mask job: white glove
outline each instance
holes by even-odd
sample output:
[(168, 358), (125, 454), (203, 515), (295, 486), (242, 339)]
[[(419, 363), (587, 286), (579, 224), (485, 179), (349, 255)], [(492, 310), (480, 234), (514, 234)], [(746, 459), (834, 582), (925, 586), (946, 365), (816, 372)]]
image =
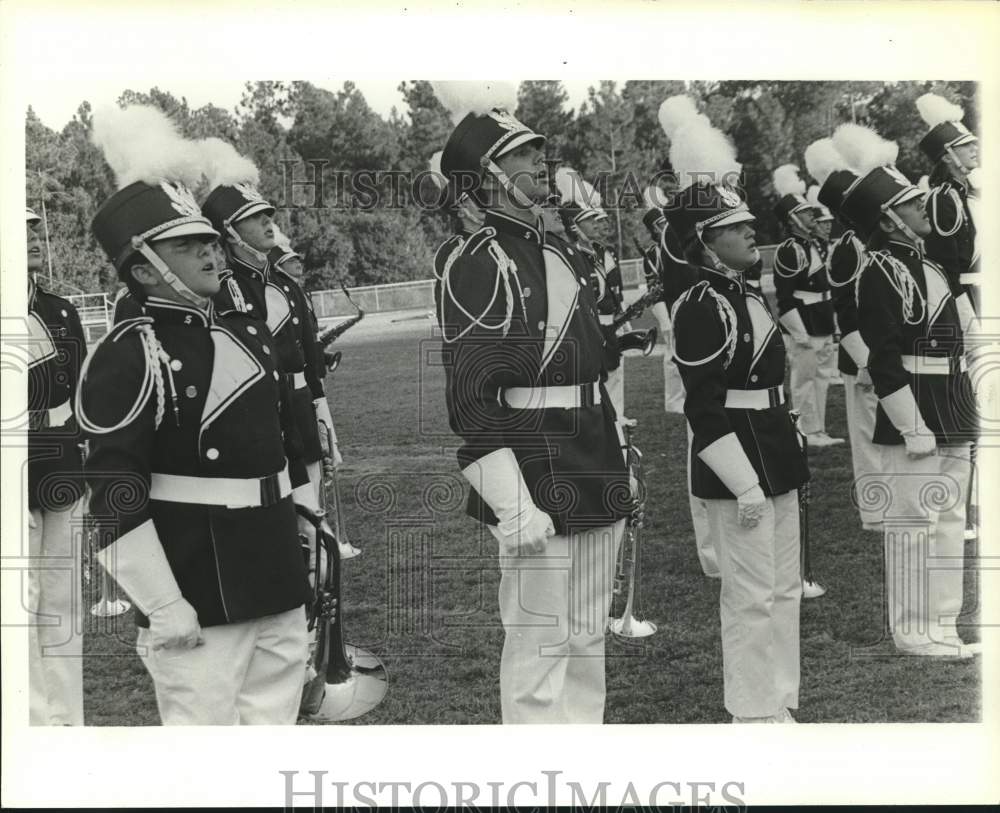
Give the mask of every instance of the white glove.
[(798, 346), (807, 347), (810, 345), (810, 338), (800, 314), (797, 309), (792, 309), (783, 314), (779, 317), (779, 321), (787, 329), (793, 343)]
[(343, 459), (339, 450), (337, 437), (328, 402), (325, 397), (314, 399), (313, 403), (318, 421), (329, 427), (332, 441), (330, 452), (334, 467), (337, 467), (343, 463)]
[(538, 555), (545, 552), (548, 537), (555, 536), (555, 530), (551, 518), (545, 512), (533, 507), (531, 516), (523, 527), (518, 531), (508, 534), (504, 534), (495, 529), (494, 534), (499, 540), (505, 555), (510, 556), (523, 556)]
[(755, 529), (763, 515), (764, 508), (766, 504), (766, 498), (759, 485), (755, 485), (737, 497), (738, 521), (743, 527)]
[(870, 391), (873, 387), (873, 383), (867, 367), (860, 367), (858, 370), (856, 384), (866, 391)]
[(152, 649), (191, 649), (204, 643), (196, 611), (184, 598), (180, 598), (152, 612), (149, 616), (151, 641)]
[(912, 459), (919, 459), (933, 455), (936, 451), (936, 440), (933, 434), (909, 434), (903, 436), (908, 457)]

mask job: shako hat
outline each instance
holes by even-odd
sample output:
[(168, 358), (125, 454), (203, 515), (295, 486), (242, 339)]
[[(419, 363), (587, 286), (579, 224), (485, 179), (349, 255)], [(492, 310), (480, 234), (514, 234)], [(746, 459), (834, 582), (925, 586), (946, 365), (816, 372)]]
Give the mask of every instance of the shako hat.
[(919, 143), (920, 148), (931, 161), (937, 162), (954, 147), (978, 141), (976, 136), (966, 128), (962, 121), (964, 113), (961, 107), (936, 94), (928, 93), (917, 98), (916, 104), (921, 117), (930, 128)]

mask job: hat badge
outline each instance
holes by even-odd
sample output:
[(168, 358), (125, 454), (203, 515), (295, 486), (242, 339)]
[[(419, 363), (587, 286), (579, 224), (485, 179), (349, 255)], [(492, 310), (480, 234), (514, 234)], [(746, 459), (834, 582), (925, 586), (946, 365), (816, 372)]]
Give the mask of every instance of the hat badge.
[(247, 182), (234, 184), (234, 186), (248, 202), (261, 203), (266, 203), (265, 199), (253, 184)]
[(170, 199), (172, 207), (179, 213), (184, 216), (200, 217), (202, 213), (193, 195), (187, 188), (182, 185), (164, 181), (160, 185), (164, 192)]
[(890, 165), (883, 168), (886, 173), (901, 185), (907, 187), (911, 186), (910, 181), (895, 167)]
[(522, 123), (512, 116), (509, 112), (503, 110), (495, 109), (489, 112), (488, 116), (498, 123), (501, 128), (508, 131), (522, 130), (526, 129)]
[(741, 204), (741, 200), (738, 194), (731, 189), (725, 186), (720, 185), (716, 187), (719, 193), (722, 202), (729, 208), (735, 208)]

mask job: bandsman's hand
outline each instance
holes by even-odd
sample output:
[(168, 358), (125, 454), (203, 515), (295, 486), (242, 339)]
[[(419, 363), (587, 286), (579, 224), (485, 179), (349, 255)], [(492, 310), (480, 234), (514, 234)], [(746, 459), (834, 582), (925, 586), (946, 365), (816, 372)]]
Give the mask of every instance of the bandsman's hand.
[(507, 536), (501, 541), (507, 556), (524, 556), (539, 555), (545, 552), (548, 538), (555, 535), (555, 530), (551, 518), (544, 512), (536, 509), (533, 516), (521, 531)]
[(162, 649), (192, 649), (204, 642), (196, 611), (185, 599), (181, 598), (152, 612), (149, 616), (151, 645), (153, 650)]
[(759, 485), (755, 485), (737, 497), (738, 519), (741, 526), (748, 528), (755, 528), (758, 524), (763, 515), (764, 508), (766, 504), (766, 498)]
[(909, 434), (904, 436), (904, 440), (907, 454), (909, 458), (914, 460), (924, 458), (933, 455), (937, 449), (936, 440), (933, 434), (929, 433), (923, 434), (915, 434)]
[(802, 348), (809, 348), (811, 344), (810, 338), (808, 334), (793, 334), (792, 339), (795, 345)]

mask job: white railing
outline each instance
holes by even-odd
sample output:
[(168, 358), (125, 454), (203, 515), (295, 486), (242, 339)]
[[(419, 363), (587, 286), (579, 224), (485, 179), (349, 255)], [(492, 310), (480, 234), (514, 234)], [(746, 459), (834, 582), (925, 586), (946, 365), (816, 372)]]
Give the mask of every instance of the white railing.
[(73, 294), (64, 296), (76, 307), (79, 314), (88, 344), (96, 341), (110, 329), (113, 312), (113, 300), (106, 294), (100, 293), (92, 294)]

